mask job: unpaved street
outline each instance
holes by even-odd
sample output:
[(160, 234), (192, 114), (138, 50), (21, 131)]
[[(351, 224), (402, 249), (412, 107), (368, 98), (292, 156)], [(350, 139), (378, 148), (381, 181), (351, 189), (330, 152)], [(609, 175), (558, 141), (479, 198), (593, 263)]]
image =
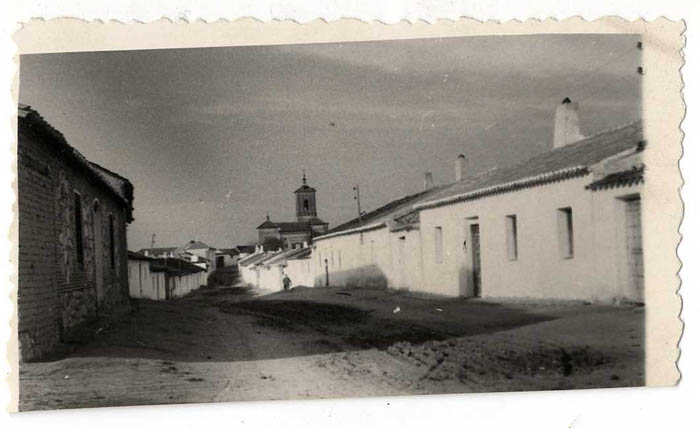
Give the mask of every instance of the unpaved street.
[(218, 401), (392, 395), (424, 393), (573, 388), (591, 386), (630, 386), (643, 384), (643, 308), (571, 304), (495, 302), (418, 296), (397, 291), (329, 288), (295, 288), (291, 292), (259, 295), (244, 286), (201, 289), (183, 299), (168, 302), (134, 301), (130, 313), (95, 326), (96, 336), (76, 345), (58, 360), (22, 364), (20, 371), (20, 406), (22, 410), (57, 408)]

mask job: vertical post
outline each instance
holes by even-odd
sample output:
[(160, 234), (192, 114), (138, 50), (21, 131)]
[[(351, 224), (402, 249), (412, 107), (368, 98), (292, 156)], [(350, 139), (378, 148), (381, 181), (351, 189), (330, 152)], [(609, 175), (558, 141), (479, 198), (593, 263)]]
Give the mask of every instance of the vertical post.
[(358, 221), (361, 225), (362, 219), (362, 215), (360, 199), (360, 191), (359, 184), (357, 184), (353, 187), (354, 193), (355, 191), (354, 199), (356, 200), (357, 204), (358, 217)]
[(326, 258), (324, 259), (325, 265), (325, 269), (326, 281), (325, 286), (328, 287), (329, 287), (329, 276), (328, 263), (328, 259)]

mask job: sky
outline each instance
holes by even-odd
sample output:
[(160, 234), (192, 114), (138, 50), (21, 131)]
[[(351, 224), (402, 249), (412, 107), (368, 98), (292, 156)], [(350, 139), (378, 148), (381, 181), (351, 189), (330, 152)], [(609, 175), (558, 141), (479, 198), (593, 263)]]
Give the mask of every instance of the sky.
[(432, 172), (436, 185), (454, 182), (454, 161), (459, 154), (467, 155), (469, 174), (509, 165), (551, 149), (555, 107), (567, 96), (580, 104), (580, 125), (585, 136), (641, 119), (641, 77), (637, 71), (641, 56), (636, 35), (540, 35), (443, 38), (369, 42), (21, 55), (19, 103), (31, 105), (75, 147), (90, 160), (128, 178), (135, 186), (134, 221), (128, 227), (128, 246), (133, 250), (149, 247), (154, 233), (157, 246), (179, 246), (194, 238), (221, 249), (252, 242), (268, 211), (272, 221), (295, 221), (294, 190), (300, 186), (303, 169), (311, 186), (316, 187), (318, 215), (332, 227), (357, 216), (352, 186), (360, 185), (362, 210), (367, 212), (392, 200), (422, 190), (425, 171)]

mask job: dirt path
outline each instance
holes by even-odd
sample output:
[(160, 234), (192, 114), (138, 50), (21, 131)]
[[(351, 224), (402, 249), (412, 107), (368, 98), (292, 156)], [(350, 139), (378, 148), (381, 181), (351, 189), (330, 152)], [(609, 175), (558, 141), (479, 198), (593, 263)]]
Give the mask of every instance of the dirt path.
[(21, 410), (78, 407), (246, 400), (344, 397), (401, 394), (638, 385), (643, 382), (643, 309), (598, 306), (511, 304), (459, 299), (431, 298), (380, 290), (296, 289), (292, 292), (261, 295), (243, 287), (205, 288), (186, 298), (167, 302), (138, 301), (129, 317), (101, 324), (97, 337), (77, 346), (66, 356), (58, 361), (23, 364), (20, 373), (20, 406)]

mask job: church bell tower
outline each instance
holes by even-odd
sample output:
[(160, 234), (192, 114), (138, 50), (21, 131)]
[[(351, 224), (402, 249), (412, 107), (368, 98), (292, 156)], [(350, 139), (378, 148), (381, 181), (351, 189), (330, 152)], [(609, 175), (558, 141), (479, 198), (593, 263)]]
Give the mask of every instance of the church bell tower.
[(297, 221), (302, 222), (306, 222), (317, 217), (316, 202), (316, 191), (314, 188), (307, 185), (305, 171), (303, 171), (302, 186), (294, 191), (296, 198), (296, 211)]

